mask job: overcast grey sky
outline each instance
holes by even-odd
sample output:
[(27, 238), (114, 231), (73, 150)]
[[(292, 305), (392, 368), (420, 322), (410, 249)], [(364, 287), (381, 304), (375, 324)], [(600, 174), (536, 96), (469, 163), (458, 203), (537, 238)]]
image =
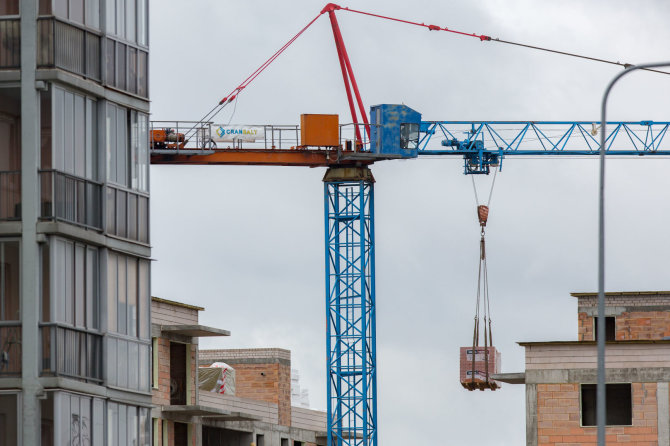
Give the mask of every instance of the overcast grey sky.
[[(205, 167), (153, 166), (151, 170), (153, 269), (153, 295), (203, 306), (202, 323), (232, 330), (231, 338), (202, 341), (205, 348), (288, 347), (314, 408), (325, 409), (325, 317), (322, 169), (218, 166)], [(505, 385), (497, 392), (466, 392), (459, 384), (458, 348), (471, 342), (478, 255), (478, 228), (470, 179), (462, 175), (462, 159), (430, 159), (384, 162), (375, 165), (379, 420), (379, 444), (520, 445), (525, 439), (524, 387)], [(366, 107), (378, 103), (406, 103), (429, 120), (598, 120), (603, 88), (620, 68), (392, 23), (348, 13), (337, 13)], [(523, 350), (516, 341), (576, 340), (576, 303), (569, 291), (596, 291), (597, 160), (508, 158), (497, 180), (487, 231), (494, 343), (501, 350), (503, 372), (524, 370)], [(151, 94), (153, 119), (198, 119), (321, 10), (325, 3), (309, 1), (191, 1), (161, 0), (151, 2)], [(670, 3), (664, 0), (540, 1), (536, 0), (352, 1), (340, 5), (505, 39), (631, 63), (670, 60)], [(667, 290), (670, 238), (665, 227), (670, 217), (668, 159), (614, 159), (608, 163), (607, 290)], [(233, 124), (297, 124), (301, 113), (340, 113), (342, 123), (350, 119), (328, 18), (323, 17), (239, 97)], [(622, 81), (611, 97), (610, 116), (612, 120), (670, 120), (670, 76), (639, 72)], [(218, 118), (225, 123), (231, 117), (228, 109)]]

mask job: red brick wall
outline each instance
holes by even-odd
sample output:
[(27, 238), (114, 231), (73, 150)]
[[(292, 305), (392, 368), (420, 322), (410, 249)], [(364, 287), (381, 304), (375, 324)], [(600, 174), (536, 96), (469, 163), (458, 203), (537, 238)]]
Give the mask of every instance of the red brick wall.
[(235, 396), (273, 403), (278, 405), (279, 424), (289, 426), (291, 421), (290, 366), (283, 365), (278, 363), (262, 364), (237, 364), (229, 361), (229, 365), (235, 370), (236, 378), (236, 385)]
[[(581, 427), (580, 400), (579, 384), (538, 384), (537, 391), (538, 433), (538, 446), (553, 445), (560, 446), (589, 445), (597, 443), (596, 427)], [(635, 446), (649, 446), (657, 444), (657, 416), (656, 383), (632, 383), (633, 397), (633, 426), (606, 427), (606, 444), (625, 444)]]
[[(670, 311), (641, 311), (639, 312), (625, 312), (615, 316), (615, 320), (616, 340), (638, 340), (661, 339), (666, 336), (670, 336)], [(595, 339), (594, 334), (594, 318), (581, 311), (578, 315), (578, 335), (580, 341), (591, 341)]]

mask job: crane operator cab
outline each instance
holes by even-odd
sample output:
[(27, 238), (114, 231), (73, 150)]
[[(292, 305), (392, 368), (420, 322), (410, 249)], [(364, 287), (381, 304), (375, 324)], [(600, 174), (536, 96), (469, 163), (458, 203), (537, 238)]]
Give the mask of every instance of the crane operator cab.
[(421, 114), (407, 106), (396, 104), (381, 104), (370, 107), (371, 128), (370, 133), (370, 152), (377, 155), (386, 155), (390, 158), (416, 158), (418, 154)]

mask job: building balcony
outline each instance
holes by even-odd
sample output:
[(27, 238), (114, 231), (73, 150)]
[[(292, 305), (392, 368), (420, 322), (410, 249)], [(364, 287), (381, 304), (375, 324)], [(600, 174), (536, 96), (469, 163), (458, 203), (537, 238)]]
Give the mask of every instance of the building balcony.
[(73, 327), (69, 327), (53, 323), (40, 325), (41, 335), (42, 369), (41, 376), (61, 376), (96, 383), (103, 383), (102, 353), (103, 335)]
[(58, 220), (98, 230), (102, 230), (102, 210), (101, 206), (102, 192), (102, 183), (93, 181), (54, 170), (43, 170), (39, 172), (41, 185), (41, 213), (40, 218), (48, 220)]
[(119, 186), (106, 185), (106, 232), (111, 235), (148, 244), (149, 242), (149, 195)]
[(52, 18), (39, 18), (38, 23), (38, 46), (37, 62), (38, 68), (59, 68), (96, 81), (101, 81), (101, 35), (84, 28)]

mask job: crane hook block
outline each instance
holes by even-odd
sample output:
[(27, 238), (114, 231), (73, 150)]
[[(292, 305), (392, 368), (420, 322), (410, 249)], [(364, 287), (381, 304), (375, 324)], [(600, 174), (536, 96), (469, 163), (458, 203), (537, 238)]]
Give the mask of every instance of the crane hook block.
[(483, 205), (479, 205), (477, 208), (477, 212), (480, 225), (480, 226), (485, 227), (486, 225), (489, 213), (489, 209), (488, 206)]

